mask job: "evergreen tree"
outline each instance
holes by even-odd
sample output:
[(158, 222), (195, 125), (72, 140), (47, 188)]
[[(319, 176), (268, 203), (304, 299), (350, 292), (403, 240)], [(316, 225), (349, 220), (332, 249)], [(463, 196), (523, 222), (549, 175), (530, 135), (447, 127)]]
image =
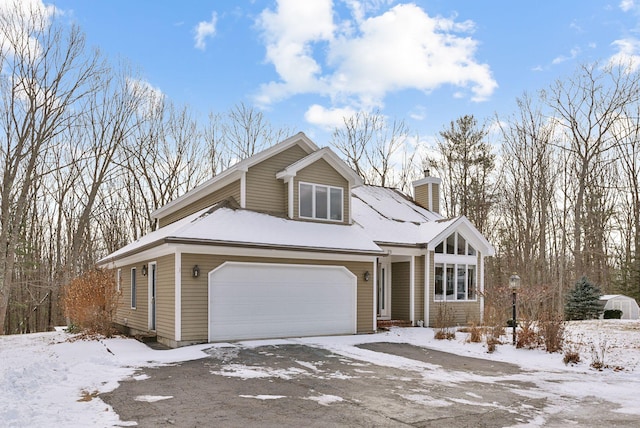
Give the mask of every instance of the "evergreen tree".
[(565, 306), (565, 318), (568, 320), (583, 320), (597, 318), (601, 310), (601, 306), (599, 300), (601, 293), (600, 289), (589, 281), (586, 277), (583, 277), (576, 282), (573, 289), (568, 293)]

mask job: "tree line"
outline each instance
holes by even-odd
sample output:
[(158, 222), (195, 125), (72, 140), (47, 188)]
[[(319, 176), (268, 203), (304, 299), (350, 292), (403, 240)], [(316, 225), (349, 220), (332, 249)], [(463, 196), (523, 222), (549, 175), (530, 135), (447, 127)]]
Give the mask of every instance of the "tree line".
[[(151, 212), (235, 163), (293, 134), (296, 130), (274, 127), (262, 112), (241, 102), (225, 112), (211, 113), (202, 121), (190, 108), (176, 105), (138, 77), (139, 72), (123, 62), (115, 63), (87, 45), (82, 30), (37, 10), (16, 5), (0, 13), (0, 294), (0, 328), (3, 333), (39, 332), (63, 321), (59, 303), (61, 286), (94, 266), (96, 260), (154, 229)], [(595, 64), (580, 65), (573, 75), (533, 94), (520, 97), (512, 114), (487, 118), (481, 123), (472, 115), (462, 115), (443, 127), (433, 144), (427, 144), (401, 120), (390, 120), (378, 111), (357, 113), (334, 130), (329, 143), (367, 183), (398, 188), (410, 194), (410, 183), (429, 170), (443, 179), (441, 209), (446, 216), (466, 215), (496, 247), (496, 256), (488, 260), (486, 282), (488, 289), (504, 286), (511, 271), (519, 273), (525, 286), (549, 288), (555, 308), (561, 308), (566, 290), (579, 278), (585, 276), (608, 292), (620, 292), (640, 299), (640, 107), (637, 71), (629, 65)]]

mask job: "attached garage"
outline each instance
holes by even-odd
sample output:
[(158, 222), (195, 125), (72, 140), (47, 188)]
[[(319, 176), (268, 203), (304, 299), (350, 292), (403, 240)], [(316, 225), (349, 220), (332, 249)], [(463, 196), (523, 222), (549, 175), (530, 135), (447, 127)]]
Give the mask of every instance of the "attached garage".
[(208, 274), (209, 304), (208, 340), (213, 341), (323, 335), (356, 334), (356, 295), (357, 277), (343, 266), (328, 266), (264, 263), (226, 262)]

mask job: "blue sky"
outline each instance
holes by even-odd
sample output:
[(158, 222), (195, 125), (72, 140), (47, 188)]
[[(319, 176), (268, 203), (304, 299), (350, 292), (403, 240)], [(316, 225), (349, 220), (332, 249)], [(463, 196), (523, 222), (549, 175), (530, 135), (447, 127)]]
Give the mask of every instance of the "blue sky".
[(585, 0), (527, 2), (519, 1), (421, 0), (411, 3), (381, 0), (285, 0), (224, 1), (114, 0), (107, 1), (53, 0), (62, 19), (74, 21), (84, 29), (89, 43), (113, 58), (124, 57), (140, 68), (142, 79), (179, 105), (188, 104), (204, 118), (210, 112), (224, 112), (240, 102), (261, 108), (274, 127), (287, 126), (295, 132), (302, 130), (322, 146), (328, 144), (331, 130), (345, 114), (378, 109), (390, 119), (402, 119), (424, 139), (431, 140), (448, 122), (468, 113), (481, 120), (514, 113), (516, 97), (548, 87), (556, 79), (569, 76), (578, 64), (598, 60), (605, 62), (623, 55), (640, 64), (640, 1), (630, 0), (603, 1)]

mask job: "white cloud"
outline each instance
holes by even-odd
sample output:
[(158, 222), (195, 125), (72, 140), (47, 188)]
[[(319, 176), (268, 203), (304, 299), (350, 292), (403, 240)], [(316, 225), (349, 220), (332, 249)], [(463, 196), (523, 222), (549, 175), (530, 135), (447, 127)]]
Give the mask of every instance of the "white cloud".
[(212, 17), (210, 21), (200, 21), (194, 29), (195, 34), (194, 38), (195, 42), (195, 48), (205, 51), (206, 47), (206, 38), (212, 38), (215, 34), (216, 30), (217, 16), (216, 12), (212, 12)]
[(328, 109), (315, 103), (314, 105), (310, 106), (305, 115), (305, 120), (310, 123), (321, 127), (327, 130), (331, 130), (344, 125), (344, 119), (346, 118), (353, 117), (357, 112), (352, 107), (334, 108)]
[(144, 80), (132, 78), (127, 78), (126, 85), (128, 92), (141, 100), (139, 112), (143, 117), (149, 117), (158, 112), (162, 107), (164, 103), (165, 95), (159, 88), (155, 87), (148, 82)]
[(424, 10), (413, 4), (398, 5), (379, 15), (365, 17), (366, 13), (383, 5), (383, 1), (363, 3), (351, 0), (347, 2), (353, 16), (340, 22), (334, 22), (336, 15), (330, 0), (314, 2), (312, 8), (309, 4), (293, 0), (280, 0), (276, 11), (264, 10), (258, 22), (266, 44), (266, 60), (274, 65), (280, 79), (262, 85), (256, 99), (263, 106), (297, 94), (311, 93), (329, 97), (333, 103), (348, 104), (366, 109), (381, 106), (387, 93), (410, 89), (429, 92), (444, 85), (456, 86), (459, 92), (475, 101), (482, 101), (489, 98), (497, 86), (488, 65), (479, 63), (474, 58), (479, 43), (467, 35), (473, 32), (474, 25), (472, 21), (457, 22), (453, 19), (429, 16)]
[(581, 49), (577, 47), (574, 48), (570, 50), (570, 54), (568, 56), (564, 55), (560, 55), (552, 60), (552, 64), (556, 65), (564, 62), (567, 61), (577, 58), (580, 53), (581, 53)]
[(611, 44), (618, 49), (618, 52), (609, 59), (609, 64), (618, 65), (629, 66), (631, 71), (637, 70), (640, 66), (640, 40), (634, 38), (618, 39)]
[(5, 29), (0, 36), (0, 45), (6, 53), (13, 54), (12, 46), (23, 46), (26, 44), (30, 47), (21, 49), (21, 54), (26, 55), (31, 55), (35, 58), (40, 56), (41, 49), (40, 44), (33, 34), (43, 31), (48, 28), (51, 23), (51, 19), (57, 14), (63, 13), (50, 4), (45, 4), (40, 0), (29, 0), (15, 1), (0, 0), (0, 19), (2, 19)]
[(622, 0), (619, 6), (622, 11), (627, 12), (630, 10), (634, 9), (635, 5), (635, 1), (633, 0)]

